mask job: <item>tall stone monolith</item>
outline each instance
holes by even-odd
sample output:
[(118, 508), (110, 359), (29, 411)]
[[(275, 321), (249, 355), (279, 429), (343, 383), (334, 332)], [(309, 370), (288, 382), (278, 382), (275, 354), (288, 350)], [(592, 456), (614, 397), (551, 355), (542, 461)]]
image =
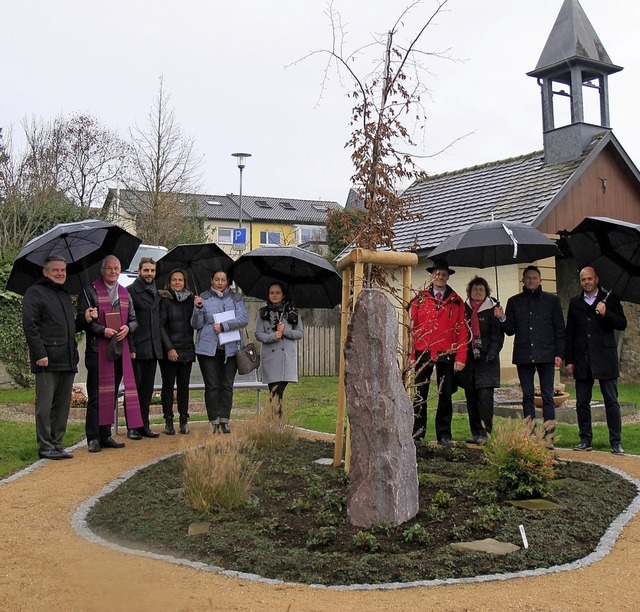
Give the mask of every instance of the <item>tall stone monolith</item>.
[(351, 458), (347, 505), (349, 520), (355, 526), (369, 528), (382, 522), (398, 526), (418, 513), (418, 483), (415, 445), (412, 436), (414, 417), (412, 405), (403, 384), (398, 361), (398, 320), (396, 311), (384, 293), (379, 290), (370, 289), (360, 292), (349, 322), (345, 346), (345, 377), (347, 408), (350, 425)]

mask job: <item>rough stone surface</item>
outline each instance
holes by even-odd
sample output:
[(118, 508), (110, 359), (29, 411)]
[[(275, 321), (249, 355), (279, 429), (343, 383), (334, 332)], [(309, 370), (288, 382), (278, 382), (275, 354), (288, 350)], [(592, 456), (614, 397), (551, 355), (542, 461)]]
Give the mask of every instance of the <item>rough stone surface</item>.
[(463, 542), (451, 544), (452, 548), (457, 551), (482, 552), (499, 555), (505, 555), (516, 551), (520, 549), (519, 546), (509, 543), (501, 542), (492, 538), (488, 538), (486, 539), (467, 542)]
[(205, 535), (209, 533), (211, 524), (210, 522), (199, 522), (197, 523), (191, 523), (188, 528), (188, 536), (194, 536)]
[(345, 346), (345, 377), (347, 409), (350, 424), (351, 446), (350, 481), (347, 497), (347, 509), (350, 522), (355, 526), (369, 528), (382, 522), (398, 525), (414, 517), (418, 511), (418, 485), (415, 446), (412, 436), (414, 415), (410, 400), (402, 382), (398, 361), (398, 320), (395, 310), (386, 296), (380, 290), (365, 290), (360, 293), (349, 322)]

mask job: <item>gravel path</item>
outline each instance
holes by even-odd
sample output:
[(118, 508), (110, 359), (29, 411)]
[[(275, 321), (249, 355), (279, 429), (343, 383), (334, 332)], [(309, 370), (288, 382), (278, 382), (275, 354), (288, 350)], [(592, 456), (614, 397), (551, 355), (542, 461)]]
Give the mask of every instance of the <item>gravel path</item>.
[[(301, 586), (271, 585), (173, 564), (157, 559), (142, 557), (90, 542), (77, 534), (72, 525), (72, 516), (81, 505), (120, 475), (151, 460), (180, 450), (186, 443), (194, 443), (210, 435), (208, 424), (193, 423), (191, 436), (162, 436), (156, 440), (128, 441), (125, 450), (109, 450), (90, 455), (84, 445), (76, 449), (73, 461), (40, 462), (28, 473), (0, 484), (0, 506), (3, 519), (0, 524), (0, 610), (35, 612), (56, 609), (68, 611), (258, 610), (287, 611), (456, 610), (638, 610), (636, 585), (640, 583), (640, 517), (636, 516), (624, 528), (611, 553), (592, 565), (572, 571), (508, 580), (384, 591), (339, 591)], [(640, 457), (620, 456), (593, 452), (579, 458), (613, 466), (640, 480)], [(577, 453), (562, 451), (560, 455), (575, 459)]]

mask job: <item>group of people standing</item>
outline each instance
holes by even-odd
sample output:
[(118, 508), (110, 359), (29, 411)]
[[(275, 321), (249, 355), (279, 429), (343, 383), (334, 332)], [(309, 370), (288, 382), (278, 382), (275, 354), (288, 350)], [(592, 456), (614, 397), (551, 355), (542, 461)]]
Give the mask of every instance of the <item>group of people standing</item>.
[(592, 449), (591, 402), (594, 380), (598, 380), (603, 395), (611, 449), (616, 454), (624, 453), (621, 443), (621, 418), (617, 387), (619, 372), (615, 333), (626, 328), (627, 322), (618, 297), (602, 290), (595, 270), (589, 267), (582, 269), (579, 276), (582, 292), (570, 300), (566, 325), (558, 296), (542, 290), (541, 270), (532, 264), (523, 270), (523, 291), (509, 299), (504, 310), (491, 296), (487, 280), (476, 276), (468, 283), (465, 301), (448, 285), (449, 276), (455, 273), (444, 260), (437, 260), (427, 270), (431, 275), (430, 283), (412, 301), (409, 307), (412, 324), (416, 384), (414, 438), (421, 439), (425, 437), (430, 381), (435, 368), (438, 393), (435, 426), (436, 440), (443, 446), (451, 446), (452, 396), (458, 385), (464, 388), (471, 434), (466, 443), (485, 444), (492, 430), (494, 406), (494, 389), (500, 386), (500, 354), (505, 335), (514, 336), (513, 363), (516, 367), (522, 392), (523, 415), (535, 424), (535, 373), (539, 378), (545, 442), (552, 449), (555, 424), (554, 384), (555, 369), (563, 363), (576, 382), (576, 406), (580, 440), (573, 450), (588, 451)]
[[(44, 265), (42, 278), (26, 291), (23, 302), (23, 325), (36, 385), (35, 419), (39, 457), (49, 459), (65, 459), (73, 457), (61, 446), (68, 419), (74, 377), (78, 370), (77, 332), (86, 333), (87, 403), (85, 429), (89, 453), (96, 453), (105, 448), (123, 448), (125, 443), (114, 440), (112, 433), (119, 390), (123, 386), (127, 437), (132, 440), (160, 437), (150, 426), (149, 415), (158, 362), (162, 377), (161, 399), (166, 435), (175, 435), (174, 416), (174, 391), (181, 434), (189, 434), (189, 390), (192, 367), (197, 357), (204, 383), (206, 412), (214, 433), (230, 433), (229, 423), (233, 397), (233, 384), (237, 370), (236, 353), (244, 342), (242, 338), (225, 342), (223, 334), (246, 328), (249, 322), (247, 309), (241, 294), (231, 288), (226, 270), (212, 270), (211, 287), (197, 296), (188, 289), (187, 272), (179, 267), (171, 271), (163, 289), (155, 287), (156, 265), (153, 259), (144, 256), (139, 262), (137, 279), (127, 288), (117, 283), (122, 268), (116, 256), (108, 256), (102, 261), (100, 276), (81, 291), (75, 317), (70, 296), (65, 290), (66, 263), (62, 257), (50, 257)], [(296, 310), (286, 299), (286, 287), (278, 282), (270, 286), (266, 306), (261, 309), (256, 321), (256, 338), (263, 343), (263, 381), (267, 383), (281, 414), (283, 392), (288, 382), (297, 382), (297, 342), (303, 335), (302, 323)]]

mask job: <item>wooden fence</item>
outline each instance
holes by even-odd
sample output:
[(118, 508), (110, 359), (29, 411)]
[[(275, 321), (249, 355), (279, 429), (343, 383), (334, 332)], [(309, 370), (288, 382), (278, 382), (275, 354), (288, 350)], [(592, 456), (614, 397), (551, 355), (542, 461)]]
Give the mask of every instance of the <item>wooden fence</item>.
[(298, 375), (303, 376), (338, 376), (338, 358), (339, 342), (336, 336), (338, 329), (334, 327), (304, 326), (304, 338), (298, 344)]

